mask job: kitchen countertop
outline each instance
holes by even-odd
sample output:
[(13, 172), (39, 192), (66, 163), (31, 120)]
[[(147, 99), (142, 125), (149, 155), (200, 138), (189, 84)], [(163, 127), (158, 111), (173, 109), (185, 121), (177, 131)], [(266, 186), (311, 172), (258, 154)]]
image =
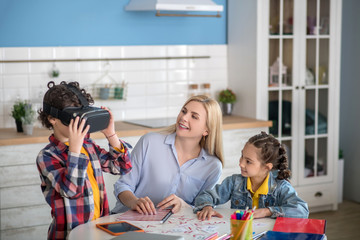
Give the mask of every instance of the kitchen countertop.
[[(48, 138), (53, 131), (42, 128), (34, 128), (33, 135), (26, 135), (23, 133), (17, 133), (15, 128), (2, 128), (0, 131), (0, 146), (15, 145), (25, 144), (42, 143), (48, 143)], [(223, 116), (223, 130), (240, 129), (250, 128), (269, 127), (273, 126), (271, 121), (266, 121), (250, 118), (232, 115), (233, 116)], [(144, 127), (128, 123), (121, 121), (115, 122), (115, 127), (118, 137), (140, 136), (146, 134), (146, 133), (160, 130), (162, 128), (152, 128)], [(91, 133), (91, 138), (96, 139), (100, 139), (105, 137), (101, 132)]]

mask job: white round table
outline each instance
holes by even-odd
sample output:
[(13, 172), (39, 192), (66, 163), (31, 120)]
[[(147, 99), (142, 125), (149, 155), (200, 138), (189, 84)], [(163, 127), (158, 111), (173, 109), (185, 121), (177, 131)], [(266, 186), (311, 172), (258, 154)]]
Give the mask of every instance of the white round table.
[[(227, 208), (217, 208), (216, 210), (225, 217), (221, 218), (214, 217), (210, 220), (202, 221), (198, 220), (191, 207), (186, 207), (181, 209), (178, 213), (174, 214), (163, 224), (158, 221), (131, 221), (123, 220), (131, 223), (136, 226), (142, 228), (145, 232), (165, 234), (182, 236), (186, 239), (195, 239), (202, 240), (214, 233), (217, 232), (219, 236), (230, 233), (230, 215), (236, 210)], [(100, 218), (78, 226), (71, 231), (69, 236), (69, 240), (105, 240), (114, 238), (115, 236), (111, 235), (104, 231), (96, 227), (97, 223), (120, 221), (121, 214), (115, 214)], [(268, 230), (272, 230), (276, 219), (265, 218), (261, 219), (253, 219), (253, 232), (258, 233)]]

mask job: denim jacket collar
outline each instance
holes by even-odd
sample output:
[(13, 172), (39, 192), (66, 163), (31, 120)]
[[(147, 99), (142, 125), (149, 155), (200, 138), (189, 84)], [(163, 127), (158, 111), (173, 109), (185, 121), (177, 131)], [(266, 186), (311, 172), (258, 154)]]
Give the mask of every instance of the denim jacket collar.
[[(268, 182), (268, 188), (269, 190), (267, 195), (269, 195), (273, 196), (277, 186), (276, 180), (273, 173), (272, 172), (268, 173), (270, 174)], [(242, 193), (246, 193), (248, 192), (247, 187), (247, 178), (245, 177), (239, 179), (242, 179), (239, 181), (241, 181), (239, 185), (239, 191)]]

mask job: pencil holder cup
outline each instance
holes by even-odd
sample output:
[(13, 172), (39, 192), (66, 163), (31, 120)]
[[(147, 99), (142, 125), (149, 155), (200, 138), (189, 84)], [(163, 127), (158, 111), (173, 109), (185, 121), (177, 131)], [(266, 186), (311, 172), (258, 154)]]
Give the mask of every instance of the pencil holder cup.
[(252, 240), (252, 235), (253, 231), (252, 226), (253, 220), (252, 218), (248, 220), (241, 220), (231, 219), (231, 226), (232, 240)]

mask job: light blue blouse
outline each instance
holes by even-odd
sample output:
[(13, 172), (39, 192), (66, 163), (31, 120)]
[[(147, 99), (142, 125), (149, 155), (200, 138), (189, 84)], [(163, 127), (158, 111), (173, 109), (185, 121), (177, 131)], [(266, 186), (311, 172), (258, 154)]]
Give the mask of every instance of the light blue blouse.
[[(185, 162), (180, 168), (175, 147), (175, 139), (176, 133), (167, 135), (158, 133), (149, 133), (141, 137), (131, 153), (132, 170), (127, 174), (120, 177), (114, 185), (114, 193), (116, 197), (122, 192), (127, 190), (133, 192), (135, 196), (140, 197), (148, 196), (153, 202), (155, 206), (167, 196), (174, 194), (181, 198), (188, 204), (193, 205), (195, 197), (203, 190), (211, 189), (218, 181), (221, 175), (222, 167), (220, 160), (215, 156), (208, 154), (206, 150), (202, 149), (198, 157)], [(111, 213), (123, 212), (129, 209), (118, 200), (115, 207)]]

